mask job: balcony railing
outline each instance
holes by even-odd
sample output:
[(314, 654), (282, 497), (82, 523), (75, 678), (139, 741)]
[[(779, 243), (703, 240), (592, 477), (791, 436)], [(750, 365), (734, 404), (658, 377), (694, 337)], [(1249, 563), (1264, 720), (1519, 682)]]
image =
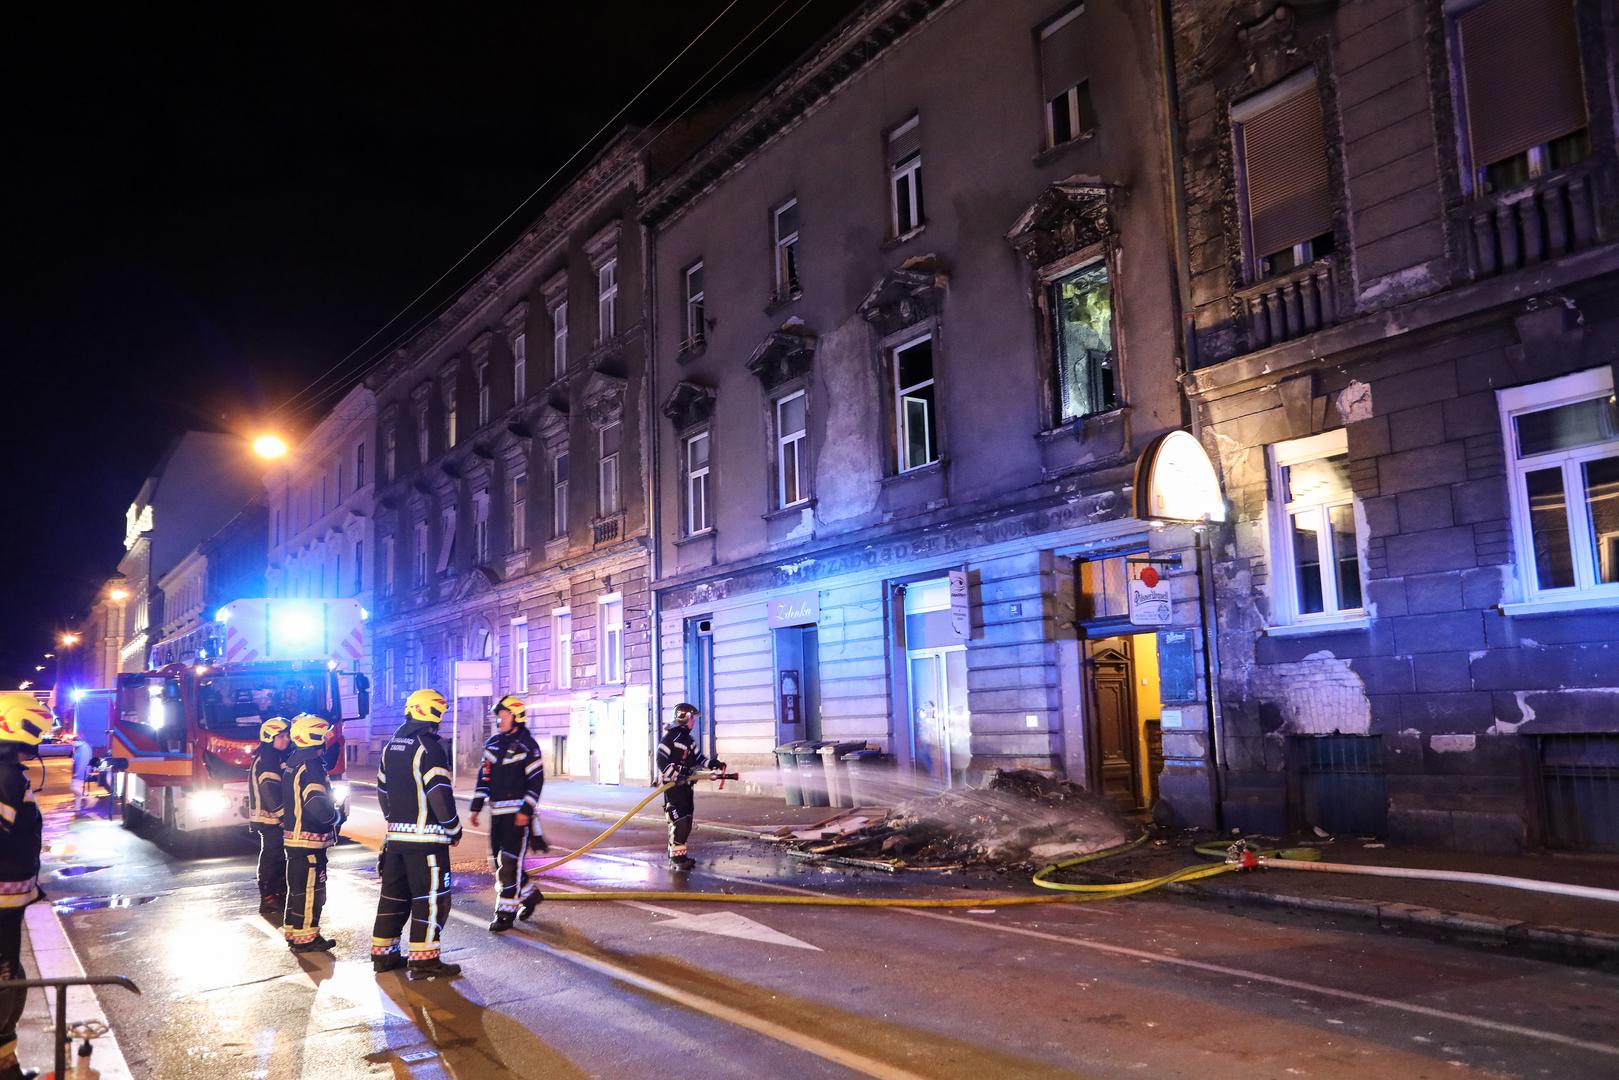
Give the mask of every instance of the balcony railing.
[(1486, 277), (1532, 266), (1603, 240), (1597, 162), (1589, 161), (1535, 180), (1529, 184), (1472, 201), (1461, 208), (1461, 226), (1469, 251), (1473, 276)]
[(1335, 262), (1328, 257), (1281, 276), (1269, 278), (1238, 291), (1235, 295), (1247, 324), (1250, 348), (1258, 350), (1306, 335), (1338, 321)]
[(596, 520), (593, 524), (593, 545), (599, 545), (616, 542), (621, 534), (621, 515), (616, 515)]

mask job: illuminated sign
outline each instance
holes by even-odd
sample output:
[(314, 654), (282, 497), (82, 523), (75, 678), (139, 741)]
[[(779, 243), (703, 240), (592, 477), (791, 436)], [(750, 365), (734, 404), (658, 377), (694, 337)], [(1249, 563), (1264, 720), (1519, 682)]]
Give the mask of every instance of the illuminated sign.
[(1138, 519), (1192, 522), (1224, 522), (1227, 516), (1226, 506), (1212, 462), (1198, 440), (1186, 431), (1174, 430), (1158, 437), (1145, 449), (1137, 463), (1134, 478), (1134, 514)]
[(126, 550), (132, 548), (141, 535), (153, 531), (153, 507), (149, 504), (143, 507), (139, 507), (132, 503), (126, 512), (126, 534), (123, 542)]

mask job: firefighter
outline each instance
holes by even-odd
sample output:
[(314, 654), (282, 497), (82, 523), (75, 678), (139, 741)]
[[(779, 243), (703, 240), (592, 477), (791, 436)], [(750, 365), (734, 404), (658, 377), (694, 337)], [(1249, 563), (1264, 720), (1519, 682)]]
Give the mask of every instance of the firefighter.
[[(20, 955), (25, 906), (44, 896), (38, 885), (42, 836), (42, 821), (21, 756), (36, 756), (39, 743), (55, 726), (51, 712), (29, 693), (0, 693), (0, 980), (23, 980), (27, 978)], [(17, 1060), (17, 1024), (25, 1010), (26, 989), (0, 990), (0, 1080), (24, 1077)]]
[(450, 909), (451, 891), (450, 849), (460, 842), (462, 830), (455, 804), (448, 757), (438, 735), (439, 724), (448, 708), (447, 700), (437, 690), (421, 689), (410, 694), (405, 707), (406, 718), (385, 747), (377, 772), (378, 802), (386, 820), (386, 835), (378, 866), (381, 890), (373, 933), (372, 956), (374, 971), (385, 972), (407, 967), (407, 960), (398, 949), (408, 922), (408, 976), (415, 980), (459, 975), (460, 965), (445, 962), (440, 958), (442, 930)]
[(290, 950), (300, 953), (330, 951), (337, 943), (320, 934), (319, 921), (325, 900), (328, 850), (335, 843), (342, 825), (341, 810), (334, 801), (323, 758), (332, 725), (321, 716), (306, 713), (295, 716), (290, 727), (291, 752), (283, 766), (285, 800), (282, 821), (287, 883), (287, 898), (282, 929)]
[(523, 699), (509, 694), (500, 698), (492, 710), (497, 719), (498, 730), (486, 740), (477, 784), (470, 808), (470, 824), (477, 826), (486, 800), (490, 807), (490, 844), (497, 871), (498, 893), (495, 916), (488, 929), (493, 933), (511, 929), (518, 914), (527, 921), (544, 896), (531, 883), (524, 863), (531, 843), (540, 851), (549, 850), (538, 825), (538, 805), (544, 781), (543, 759), (539, 746), (526, 728), (527, 710)]
[(261, 901), (259, 912), (261, 916), (281, 915), (285, 908), (287, 881), (282, 826), (284, 803), (282, 767), (290, 746), (289, 723), (283, 716), (264, 720), (259, 729), (259, 744), (252, 753), (249, 764), (248, 801), (249, 828), (259, 839), (257, 881)]
[(699, 768), (725, 769), (725, 762), (709, 758), (699, 752), (691, 727), (700, 711), (690, 703), (680, 703), (674, 709), (674, 720), (660, 740), (656, 755), (661, 781), (675, 785), (664, 793), (664, 809), (669, 822), (668, 854), (671, 862), (678, 870), (689, 870), (694, 864), (688, 853), (688, 839), (693, 825), (694, 803), (692, 773)]

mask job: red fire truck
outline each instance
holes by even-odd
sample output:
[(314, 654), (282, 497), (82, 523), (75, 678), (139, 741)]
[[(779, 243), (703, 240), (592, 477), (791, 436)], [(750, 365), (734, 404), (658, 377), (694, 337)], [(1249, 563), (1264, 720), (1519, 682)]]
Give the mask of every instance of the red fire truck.
[[(263, 719), (315, 712), (332, 722), (334, 734), (326, 750), (328, 773), (337, 780), (345, 767), (343, 724), (369, 714), (369, 685), (359, 668), (364, 655), (366, 614), (356, 600), (246, 599), (229, 602), (216, 614), (216, 635), (208, 657), (137, 673), (119, 675), (109, 743), (126, 825), (152, 822), (181, 837), (239, 825), (245, 821), (247, 765)], [(346, 804), (347, 784), (336, 783), (333, 792)]]

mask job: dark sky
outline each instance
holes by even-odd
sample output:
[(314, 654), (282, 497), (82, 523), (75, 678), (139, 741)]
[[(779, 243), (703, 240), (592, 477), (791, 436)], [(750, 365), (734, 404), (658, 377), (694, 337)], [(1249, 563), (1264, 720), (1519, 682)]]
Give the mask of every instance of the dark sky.
[[(717, 15), (720, 20), (629, 114), (648, 123), (694, 82), (706, 90), (772, 31), (777, 31), (719, 90), (728, 93), (768, 78), (823, 35), (860, 0), (736, 0), (595, 0), (589, 3), (225, 7), (263, 21), (231, 23), (139, 5), (109, 15), (79, 5), (11, 11), (0, 48), (0, 90), (6, 103), (0, 347), (8, 401), (3, 467), (10, 515), (0, 534), (0, 687), (14, 687), (53, 646), (54, 632), (81, 610), (122, 553), (123, 512), (169, 438), (188, 427), (244, 431), (377, 330), (519, 203)], [(539, 212), (535, 202), (377, 344), (445, 300)]]

